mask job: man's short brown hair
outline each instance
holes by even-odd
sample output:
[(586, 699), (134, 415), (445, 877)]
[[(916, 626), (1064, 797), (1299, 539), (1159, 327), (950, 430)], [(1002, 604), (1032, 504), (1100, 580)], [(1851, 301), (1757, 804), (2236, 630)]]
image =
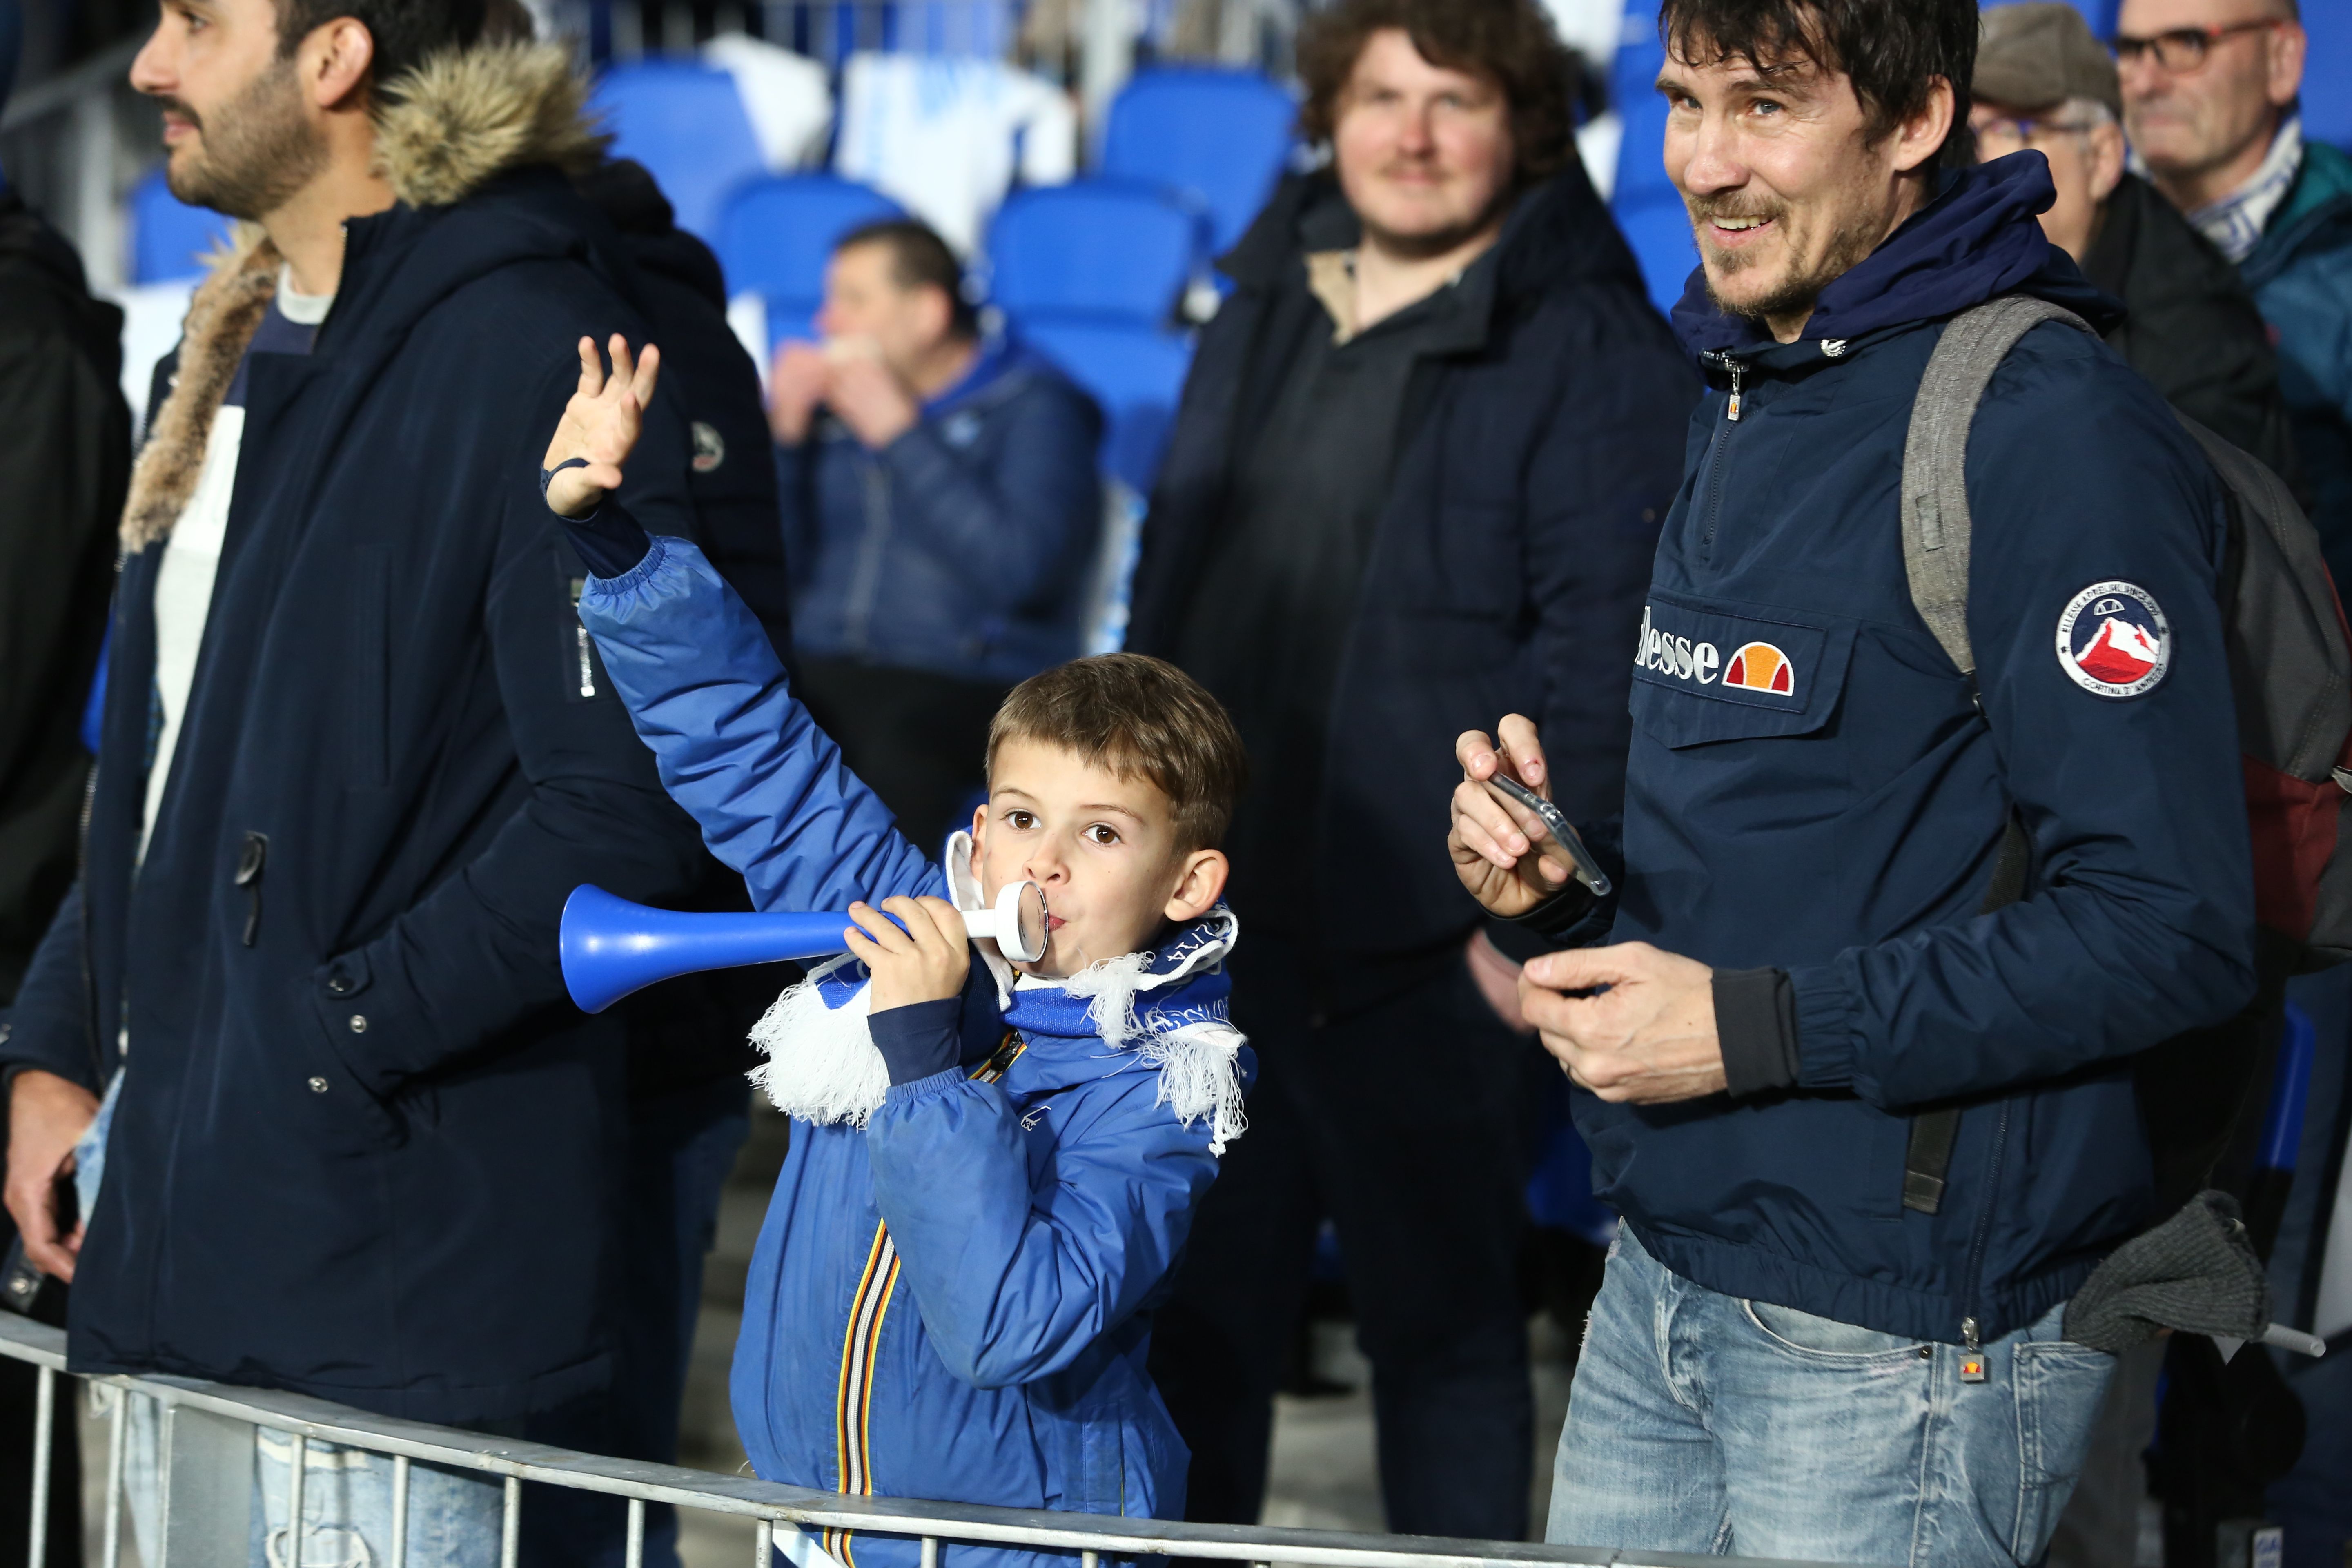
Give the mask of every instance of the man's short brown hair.
[(1432, 65), (1486, 79), (1497, 84), (1507, 101), (1517, 184), (1525, 185), (1558, 174), (1575, 155), (1573, 107), (1583, 68), (1536, 0), (1342, 0), (1310, 16), (1299, 34), (1296, 60), (1307, 93), (1301, 112), (1301, 127), (1311, 141), (1329, 141), (1335, 131), (1342, 96), (1363, 49), (1376, 32), (1404, 31), (1422, 58)]
[(1130, 652), (1079, 658), (1034, 677), (1015, 688), (994, 715), (987, 746), (991, 773), (1001, 746), (1012, 739), (1035, 741), (1068, 750), (1123, 778), (1143, 778), (1171, 801), (1181, 851), (1216, 847), (1223, 838), (1246, 776), (1246, 759), (1238, 732), (1219, 701), (1182, 670), (1159, 658)]

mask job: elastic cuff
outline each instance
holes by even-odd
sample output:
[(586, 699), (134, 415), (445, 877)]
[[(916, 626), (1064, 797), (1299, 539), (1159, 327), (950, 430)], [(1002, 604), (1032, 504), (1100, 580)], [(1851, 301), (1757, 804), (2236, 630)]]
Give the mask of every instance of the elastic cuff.
[(607, 597), (619, 595), (635, 588), (654, 575), (665, 559), (664, 535), (651, 535), (646, 555), (632, 567), (611, 579), (592, 574), (583, 594), (588, 597)]
[(1792, 994), (1786, 972), (1775, 967), (1743, 971), (1716, 971), (1712, 979), (1716, 1027), (1729, 1093), (1735, 1099), (1795, 1086), (1799, 1070), (1798, 1036)]
[(1520, 916), (1508, 918), (1511, 923), (1548, 937), (1559, 936), (1580, 925), (1591, 916), (1599, 902), (1595, 896), (1580, 884), (1572, 882), (1560, 891)]
[(955, 1067), (961, 1051), (961, 994), (955, 996), (904, 1005), (871, 1014), (868, 1022), (870, 1037), (886, 1061), (893, 1085), (908, 1084)]
[(651, 538), (630, 511), (613, 496), (608, 493), (595, 510), (582, 520), (559, 517), (574, 549), (592, 576), (610, 581), (623, 576), (645, 562), (651, 550)]
[(927, 1077), (901, 1083), (893, 1083), (886, 1092), (885, 1105), (900, 1105), (944, 1092), (971, 1081), (968, 1073), (961, 1068), (951, 1068)]
[(1793, 997), (1798, 1045), (1798, 1083), (1804, 1088), (1843, 1088), (1851, 1086), (1855, 1076), (1857, 1049), (1854, 1029), (1859, 1013), (1855, 998), (1829, 964), (1797, 967), (1787, 972)]

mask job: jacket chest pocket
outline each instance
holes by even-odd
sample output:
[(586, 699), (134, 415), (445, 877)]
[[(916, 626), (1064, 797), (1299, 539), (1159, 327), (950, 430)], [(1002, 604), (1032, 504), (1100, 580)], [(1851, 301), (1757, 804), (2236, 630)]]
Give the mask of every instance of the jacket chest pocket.
[(1830, 726), (1839, 709), (1855, 636), (1852, 620), (1717, 603), (1652, 591), (1636, 646), (1631, 706), (1634, 720), (1648, 735), (1675, 752), (1720, 743), (1811, 735)]

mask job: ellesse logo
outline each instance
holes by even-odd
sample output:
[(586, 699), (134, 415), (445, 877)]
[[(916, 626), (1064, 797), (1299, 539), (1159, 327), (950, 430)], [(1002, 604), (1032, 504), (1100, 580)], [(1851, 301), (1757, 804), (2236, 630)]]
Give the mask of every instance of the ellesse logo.
[(1796, 696), (1796, 665), (1780, 647), (1767, 641), (1750, 640), (1735, 647), (1727, 661), (1715, 641), (1678, 635), (1656, 624), (1654, 606), (1645, 606), (1635, 667), (1702, 687), (1720, 682), (1727, 687), (1786, 697)]

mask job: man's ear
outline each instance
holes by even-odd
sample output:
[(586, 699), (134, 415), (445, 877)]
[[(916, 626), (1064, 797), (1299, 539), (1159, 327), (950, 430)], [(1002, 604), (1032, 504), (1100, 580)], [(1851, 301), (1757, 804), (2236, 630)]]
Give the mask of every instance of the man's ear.
[(1172, 893), (1163, 908), (1163, 917), (1172, 922), (1182, 923), (1198, 919), (1213, 908), (1223, 894), (1230, 871), (1230, 861), (1220, 849), (1201, 849), (1191, 852), (1181, 861)]
[(1897, 173), (1909, 173), (1932, 160), (1944, 144), (1955, 121), (1956, 95), (1948, 79), (1938, 77), (1931, 81), (1928, 97), (1918, 111), (1895, 127), (1894, 167)]
[(2122, 127), (2112, 120), (2093, 127), (2088, 138), (2091, 155), (2091, 194), (2095, 203), (2105, 203), (2118, 186), (2126, 166), (2126, 142)]
[(320, 26), (306, 36), (298, 50), (299, 77), (306, 96), (316, 108), (329, 111), (360, 107), (353, 100), (364, 100), (373, 61), (373, 40), (366, 26), (352, 16), (340, 16)]
[(2266, 39), (2266, 96), (2272, 107), (2283, 109), (2298, 95), (2305, 72), (2307, 55), (2307, 35), (2300, 24), (2282, 23), (2270, 28)]

